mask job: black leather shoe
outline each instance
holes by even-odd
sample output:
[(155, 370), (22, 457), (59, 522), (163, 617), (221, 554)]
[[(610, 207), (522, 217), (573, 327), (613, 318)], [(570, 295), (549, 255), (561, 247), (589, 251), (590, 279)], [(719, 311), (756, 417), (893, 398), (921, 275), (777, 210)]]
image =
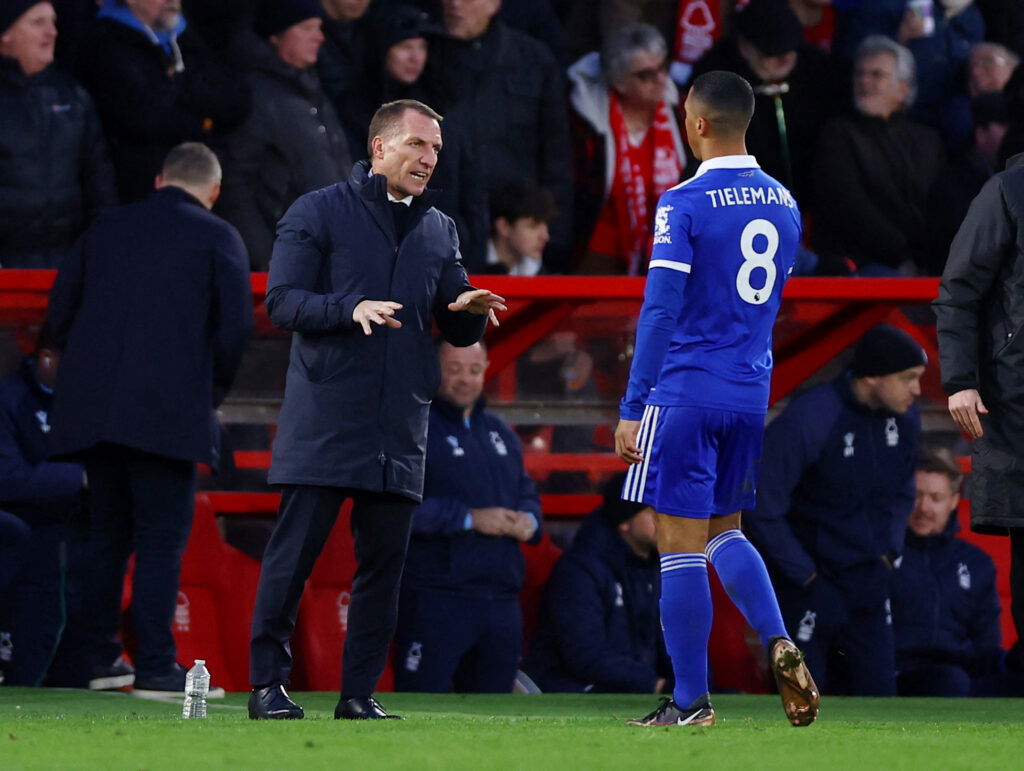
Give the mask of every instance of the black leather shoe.
[(398, 715), (388, 714), (375, 698), (371, 697), (362, 697), (344, 698), (339, 701), (334, 714), (335, 719), (348, 719), (352, 720), (371, 719), (404, 719)]
[(270, 719), (274, 720), (291, 719), (304, 719), (304, 709), (291, 700), (282, 684), (267, 687), (255, 689), (251, 693), (248, 704), (248, 711), (250, 719)]

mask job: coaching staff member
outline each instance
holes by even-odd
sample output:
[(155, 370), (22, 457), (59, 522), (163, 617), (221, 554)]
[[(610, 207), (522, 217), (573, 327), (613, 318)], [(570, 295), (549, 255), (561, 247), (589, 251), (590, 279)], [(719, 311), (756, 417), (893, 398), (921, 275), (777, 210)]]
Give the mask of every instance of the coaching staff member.
[(63, 350), (50, 417), (52, 452), (84, 458), (90, 496), (90, 579), (86, 588), (94, 681), (111, 683), (131, 673), (120, 656), (121, 597), (127, 559), (135, 551), (132, 614), (136, 642), (135, 690), (180, 692), (185, 684), (170, 627), (177, 601), (181, 560), (192, 522), (196, 462), (214, 463), (214, 426), (212, 411), (229, 389), (254, 322), (247, 255), (237, 230), (209, 212), (220, 191), (221, 169), (215, 155), (204, 144), (186, 143), (171, 149), (156, 180), (156, 191), (143, 201), (102, 213), (67, 255), (57, 275), (50, 297), (49, 318), (56, 344)]
[[(1024, 429), (1024, 215), (1024, 153), (1009, 158), (1006, 170), (992, 177), (974, 199), (951, 246), (934, 309), (936, 314), (942, 382), (948, 397), (948, 409), (960, 428), (974, 438), (972, 458), (971, 529), (979, 533), (1009, 535), (1011, 548), (1011, 609), (1018, 637), (1024, 639)], [(1024, 645), (1018, 641), (1008, 659), (1008, 666), (1024, 672)]]
[(402, 100), (382, 105), (369, 126), (369, 160), (358, 163), (347, 181), (299, 197), (278, 225), (265, 302), (273, 324), (293, 332), (290, 362), (268, 481), (283, 488), (276, 527), (264, 555), (253, 621), (250, 674), (254, 689), (249, 704), (250, 718), (301, 718), (304, 712), (284, 692), (292, 662), (289, 644), (303, 587), (347, 497), (354, 501), (351, 523), (357, 560), (343, 658), (341, 696), (335, 718), (374, 719), (390, 717), (372, 697), (396, 623), (398, 591), (414, 510), (422, 497), (429, 403), (438, 386), (438, 364), (430, 333), (432, 316), (450, 343), (465, 347), (479, 340), (494, 309), (504, 310), (500, 296), (470, 287), (461, 264), (454, 222), (433, 207), (427, 185), (441, 149), (440, 115), (418, 101)]

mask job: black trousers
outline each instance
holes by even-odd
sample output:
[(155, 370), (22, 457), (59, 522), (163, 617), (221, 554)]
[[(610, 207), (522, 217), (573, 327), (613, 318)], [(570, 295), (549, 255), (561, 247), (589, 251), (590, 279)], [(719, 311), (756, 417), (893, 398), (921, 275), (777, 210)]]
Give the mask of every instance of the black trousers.
[(139, 680), (167, 676), (176, 662), (176, 648), (171, 629), (177, 602), (182, 558), (191, 528), (195, 493), (195, 463), (168, 458), (113, 444), (101, 444), (87, 453), (85, 460), (89, 488), (90, 516), (88, 556), (90, 569), (86, 584), (87, 636), (93, 665), (110, 665), (124, 650), (120, 640), (122, 588), (129, 556), (135, 552), (131, 610), (132, 627), (136, 641), (134, 661)]
[(363, 697), (371, 695), (384, 669), (389, 645), (397, 622), (399, 588), (416, 502), (403, 496), (348, 488), (284, 485), (276, 526), (264, 553), (253, 618), (250, 655), (250, 679), (254, 688), (288, 683), (292, 664), (290, 645), (304, 585), (338, 517), (340, 507), (347, 498), (354, 500), (351, 522), (357, 568), (354, 576), (343, 655), (341, 692), (343, 697)]

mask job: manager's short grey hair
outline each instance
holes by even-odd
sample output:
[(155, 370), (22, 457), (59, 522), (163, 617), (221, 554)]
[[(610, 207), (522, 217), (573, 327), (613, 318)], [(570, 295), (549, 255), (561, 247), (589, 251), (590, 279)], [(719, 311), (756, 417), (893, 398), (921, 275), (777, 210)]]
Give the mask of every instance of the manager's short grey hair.
[(916, 99), (917, 92), (916, 73), (916, 65), (912, 54), (908, 48), (883, 35), (872, 35), (865, 38), (857, 48), (855, 56), (855, 65), (865, 59), (884, 54), (892, 56), (896, 62), (896, 77), (907, 84), (908, 92), (903, 105), (904, 109), (910, 107)]
[(199, 142), (187, 142), (178, 145), (171, 150), (166, 157), (162, 167), (161, 174), (165, 182), (182, 184), (187, 186), (200, 187), (220, 182), (222, 177), (222, 170), (217, 157), (209, 147)]
[(614, 86), (620, 85), (629, 73), (633, 65), (633, 57), (640, 51), (659, 56), (667, 56), (667, 47), (664, 38), (656, 28), (649, 24), (637, 22), (625, 25), (612, 33), (606, 40), (600, 54), (602, 67), (607, 84)]

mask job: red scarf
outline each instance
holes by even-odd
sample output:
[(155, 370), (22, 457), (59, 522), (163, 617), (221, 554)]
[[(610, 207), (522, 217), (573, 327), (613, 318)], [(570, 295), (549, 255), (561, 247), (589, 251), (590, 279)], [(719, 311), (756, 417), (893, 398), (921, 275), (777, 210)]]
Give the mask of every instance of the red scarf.
[(663, 101), (656, 108), (653, 121), (649, 129), (648, 140), (653, 140), (653, 170), (650, 165), (650, 156), (644, 157), (647, 141), (635, 148), (630, 142), (618, 95), (610, 89), (610, 127), (616, 147), (616, 167), (612, 191), (612, 196), (618, 196), (615, 208), (618, 214), (618, 230), (628, 263), (628, 274), (638, 276), (650, 253), (650, 227), (653, 212), (650, 205), (664, 192), (678, 183), (683, 168), (682, 161), (678, 156), (673, 138), (668, 105)]

